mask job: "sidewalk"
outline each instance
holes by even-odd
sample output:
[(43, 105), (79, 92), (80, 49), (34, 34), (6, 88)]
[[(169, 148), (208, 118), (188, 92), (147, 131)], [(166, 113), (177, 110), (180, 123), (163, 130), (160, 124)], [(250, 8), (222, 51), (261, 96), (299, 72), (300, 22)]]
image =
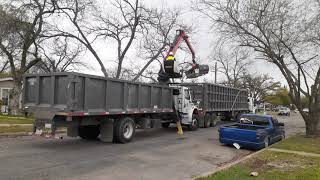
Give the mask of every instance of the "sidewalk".
[(0, 124), (0, 127), (6, 127), (19, 126), (25, 126), (23, 127), (29, 126), (33, 126), (33, 124)]
[(320, 157), (320, 154), (315, 153), (311, 153), (302, 151), (297, 151), (289, 150), (274, 148), (269, 148), (266, 150), (270, 151), (279, 152), (288, 153), (300, 155), (305, 156), (316, 157)]

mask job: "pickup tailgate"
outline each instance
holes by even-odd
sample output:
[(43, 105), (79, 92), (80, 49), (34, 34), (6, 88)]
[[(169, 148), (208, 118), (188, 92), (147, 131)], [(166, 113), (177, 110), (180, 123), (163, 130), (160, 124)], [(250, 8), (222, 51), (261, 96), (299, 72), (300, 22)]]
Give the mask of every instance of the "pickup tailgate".
[(229, 141), (240, 142), (255, 142), (256, 140), (256, 131), (254, 130), (241, 129), (225, 126), (227, 127), (221, 127), (220, 130), (220, 139), (231, 140)]

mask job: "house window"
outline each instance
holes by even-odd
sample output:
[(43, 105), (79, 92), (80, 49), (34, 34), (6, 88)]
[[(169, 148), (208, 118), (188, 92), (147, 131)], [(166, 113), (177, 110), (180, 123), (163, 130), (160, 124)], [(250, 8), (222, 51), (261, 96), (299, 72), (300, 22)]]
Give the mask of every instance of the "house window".
[(9, 88), (2, 88), (1, 91), (1, 99), (2, 103), (1, 112), (4, 113), (8, 113), (8, 111), (10, 100), (9, 98), (10, 90)]

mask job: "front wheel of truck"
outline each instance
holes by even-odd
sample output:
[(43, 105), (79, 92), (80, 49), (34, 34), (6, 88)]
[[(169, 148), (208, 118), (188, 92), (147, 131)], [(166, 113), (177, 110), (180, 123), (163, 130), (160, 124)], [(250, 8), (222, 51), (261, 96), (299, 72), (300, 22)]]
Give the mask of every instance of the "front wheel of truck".
[(98, 137), (100, 133), (99, 126), (93, 125), (90, 125), (86, 126), (80, 126), (79, 129), (79, 135), (82, 139), (91, 140), (97, 139), (97, 137)]
[(188, 129), (191, 131), (196, 131), (199, 127), (199, 121), (196, 115), (194, 113), (192, 116), (192, 120), (191, 124), (188, 125)]
[(135, 133), (135, 123), (133, 119), (128, 117), (124, 117), (116, 121), (115, 127), (114, 130), (114, 141), (118, 143), (126, 143), (130, 142), (133, 138)]

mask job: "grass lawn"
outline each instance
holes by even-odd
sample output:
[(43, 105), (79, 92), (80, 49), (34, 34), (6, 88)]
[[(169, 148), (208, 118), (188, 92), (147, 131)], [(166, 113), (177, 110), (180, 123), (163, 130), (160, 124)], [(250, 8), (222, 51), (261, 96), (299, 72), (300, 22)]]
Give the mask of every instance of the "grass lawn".
[[(250, 159), (244, 162), (234, 166), (226, 170), (217, 173), (208, 177), (204, 178), (200, 178), (197, 180), (216, 180), (235, 179), (243, 180), (250, 179), (275, 180), (279, 179), (290, 180), (294, 179), (309, 180), (320, 180), (320, 158), (308, 157), (285, 153), (275, 152), (269, 151), (265, 151), (256, 157)], [(250, 173), (254, 171), (259, 173), (259, 177), (251, 177)]]
[(296, 135), (298, 136), (291, 137), (287, 139), (286, 140), (272, 146), (274, 148), (285, 149), (287, 150), (302, 151), (313, 153), (319, 153), (320, 155), (320, 137), (316, 138), (306, 138), (305, 136), (301, 135)]
[(3, 133), (10, 133), (25, 132), (32, 132), (33, 128), (33, 126), (11, 126), (9, 127), (0, 127), (0, 134)]
[(0, 124), (33, 124), (34, 120), (33, 118), (27, 118), (19, 116), (14, 116), (0, 115)]
[[(214, 180), (237, 179), (241, 180), (252, 179), (272, 180), (283, 179), (316, 180), (320, 180), (320, 158), (299, 155), (288, 153), (275, 152), (267, 150), (253, 157), (230, 168), (216, 173), (207, 177), (199, 178), (199, 180)], [(290, 150), (311, 152), (316, 153), (320, 153), (320, 139), (315, 139), (305, 138), (302, 136), (295, 136), (277, 144), (271, 147)], [(250, 173), (255, 171), (259, 173), (258, 177), (251, 177)]]

